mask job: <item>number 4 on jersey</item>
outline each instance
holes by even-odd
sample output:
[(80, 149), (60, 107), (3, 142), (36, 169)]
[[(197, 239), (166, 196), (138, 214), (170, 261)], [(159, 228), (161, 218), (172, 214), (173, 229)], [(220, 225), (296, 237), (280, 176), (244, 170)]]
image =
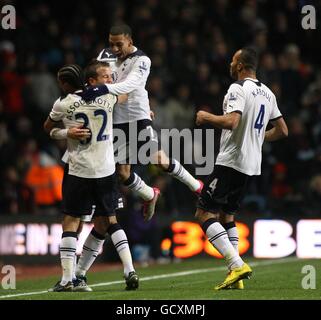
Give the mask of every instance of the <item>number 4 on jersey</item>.
[(265, 109), (265, 105), (262, 104), (260, 108), (259, 114), (258, 115), (255, 121), (254, 129), (258, 129), (259, 133), (259, 135), (262, 128), (264, 125), (263, 121), (264, 119)]

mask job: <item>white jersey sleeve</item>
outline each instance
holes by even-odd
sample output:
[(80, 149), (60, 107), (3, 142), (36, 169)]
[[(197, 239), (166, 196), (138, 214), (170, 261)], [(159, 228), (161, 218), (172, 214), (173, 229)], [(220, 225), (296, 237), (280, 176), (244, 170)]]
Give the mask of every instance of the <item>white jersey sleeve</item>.
[(270, 115), (270, 119), (269, 119), (270, 121), (277, 120), (277, 119), (282, 117), (282, 115), (278, 107), (275, 96), (273, 98), (272, 109)]
[(52, 121), (57, 122), (61, 121), (64, 117), (65, 116), (65, 112), (63, 106), (63, 105), (61, 102), (61, 98), (60, 98), (56, 100), (51, 111), (49, 115), (49, 117)]
[(243, 113), (245, 105), (245, 95), (243, 87), (237, 84), (233, 83), (229, 88), (227, 94), (227, 98), (226, 113), (236, 112)]
[(126, 79), (118, 83), (112, 84), (108, 84), (107, 86), (111, 94), (119, 95), (122, 94), (127, 94), (142, 86), (146, 83), (149, 73), (150, 73), (151, 61), (147, 56), (140, 56), (137, 60), (132, 67), (131, 72), (127, 75)]

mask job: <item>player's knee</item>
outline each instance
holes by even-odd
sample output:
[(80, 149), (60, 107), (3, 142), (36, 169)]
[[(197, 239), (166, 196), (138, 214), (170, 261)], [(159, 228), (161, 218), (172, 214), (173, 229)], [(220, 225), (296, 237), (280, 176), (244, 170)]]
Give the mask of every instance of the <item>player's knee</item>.
[(130, 176), (130, 166), (122, 165), (121, 165), (117, 167), (117, 172), (122, 182), (127, 181)]
[(109, 216), (108, 219), (108, 227), (112, 224), (117, 224), (117, 222), (118, 224), (117, 219), (115, 215), (113, 216)]
[(234, 215), (228, 214), (224, 213), (226, 214), (222, 214), (221, 218), (221, 222), (223, 223), (227, 223), (234, 222)]
[(100, 235), (104, 235), (106, 234), (109, 227), (109, 223), (108, 218), (104, 217), (100, 217), (97, 219), (95, 219), (94, 224), (94, 228), (98, 234), (99, 233)]
[(217, 222), (219, 218), (219, 216), (220, 215), (209, 212), (206, 211), (201, 209), (197, 209), (196, 213), (195, 214), (195, 218), (197, 219), (200, 224), (202, 224), (209, 219), (215, 219)]
[(66, 231), (77, 232), (80, 222), (80, 218), (75, 217), (67, 215), (64, 215), (63, 222), (62, 220), (62, 225), (63, 231)]

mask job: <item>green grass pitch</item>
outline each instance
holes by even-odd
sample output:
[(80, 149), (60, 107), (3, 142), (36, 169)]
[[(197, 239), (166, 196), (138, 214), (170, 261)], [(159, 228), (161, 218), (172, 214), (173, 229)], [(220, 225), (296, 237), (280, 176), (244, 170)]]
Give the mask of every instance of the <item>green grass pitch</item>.
[[(155, 265), (144, 268), (136, 268), (140, 278), (140, 288), (135, 291), (126, 291), (121, 269), (112, 271), (88, 273), (89, 285), (93, 287), (93, 292), (85, 293), (50, 293), (45, 291), (56, 283), (60, 275), (30, 280), (18, 281), (15, 290), (4, 290), (0, 285), (0, 301), (8, 299), (13, 300), (19, 299), (30, 300), (140, 300), (148, 299), (155, 300), (196, 300), (200, 299), (211, 300), (236, 300), (257, 299), (290, 300), (294, 299), (321, 300), (321, 260), (299, 260), (295, 258), (291, 258), (272, 260), (265, 260), (245, 259), (252, 267), (254, 276), (249, 280), (245, 280), (245, 290), (232, 290), (214, 291), (213, 287), (225, 278), (226, 270), (223, 260), (206, 258), (186, 260), (178, 263), (162, 265)], [(302, 279), (307, 275), (301, 271), (305, 265), (311, 265), (316, 269), (315, 278), (316, 289), (302, 289)]]

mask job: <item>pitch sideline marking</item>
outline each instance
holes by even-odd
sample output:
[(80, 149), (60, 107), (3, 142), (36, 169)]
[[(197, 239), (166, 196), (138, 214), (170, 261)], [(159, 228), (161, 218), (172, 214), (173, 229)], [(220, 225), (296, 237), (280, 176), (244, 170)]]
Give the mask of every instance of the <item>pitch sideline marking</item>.
[[(153, 276), (143, 277), (138, 281), (147, 281), (151, 280), (168, 278), (175, 277), (184, 276), (193, 274), (197, 274), (225, 270), (226, 266), (211, 268), (201, 269), (197, 269), (179, 272), (168, 274), (164, 274)], [(259, 266), (278, 264), (280, 264), (297, 261), (299, 260), (296, 258), (287, 258), (279, 260), (271, 260), (259, 262), (253, 262), (249, 264), (254, 267)], [(38, 295), (48, 293), (48, 290), (44, 291), (41, 291), (25, 293), (14, 294), (6, 295), (0, 295), (0, 299), (12, 298), (22, 296), (34, 295)], [(122, 284), (125, 282), (123, 281), (115, 281), (93, 284), (89, 286), (91, 287), (108, 286), (116, 284)]]

